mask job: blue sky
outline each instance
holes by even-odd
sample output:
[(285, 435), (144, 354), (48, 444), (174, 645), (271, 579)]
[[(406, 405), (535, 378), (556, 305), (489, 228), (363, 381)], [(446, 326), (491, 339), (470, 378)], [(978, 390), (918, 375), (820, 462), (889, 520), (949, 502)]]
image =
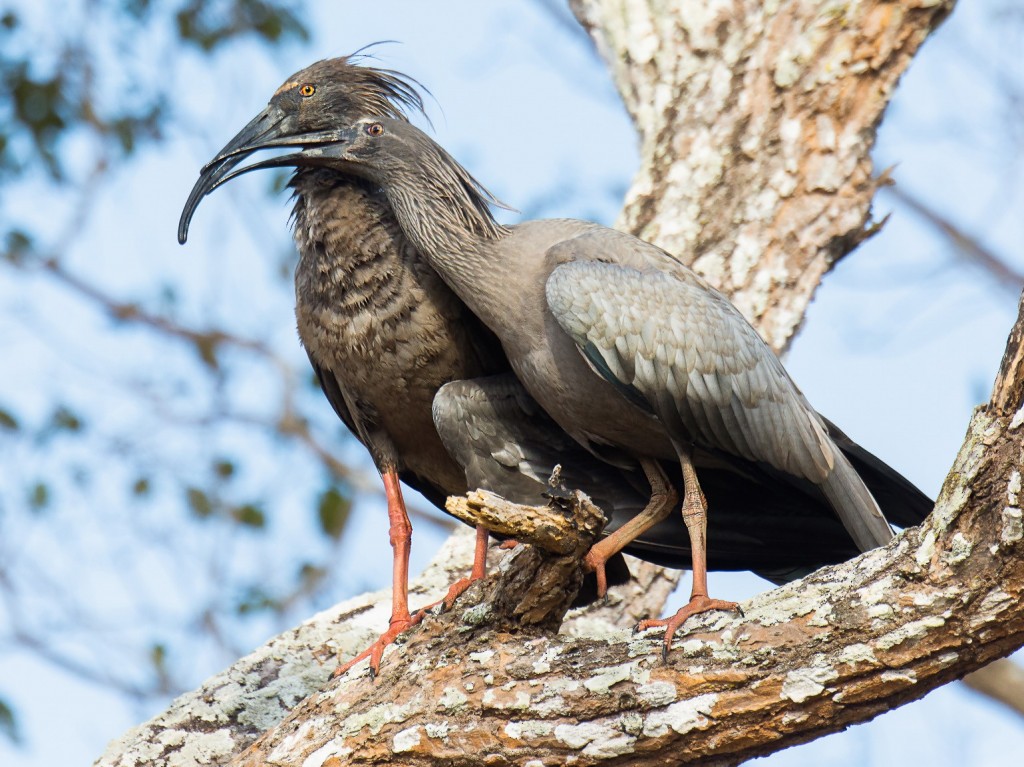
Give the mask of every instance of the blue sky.
[[(165, 142), (147, 149), (104, 188), (68, 260), (117, 295), (155, 295), (163, 282), (175, 286), (184, 318), (231, 324), (240, 331), (262, 336), (301, 370), (289, 290), (282, 288), (275, 269), (289, 260), (286, 196), (266, 197), (267, 178), (243, 178), (206, 200), (195, 217), (187, 247), (175, 244), (177, 216), (201, 165), (259, 109), (288, 74), (319, 58), (348, 53), (376, 40), (398, 40), (375, 51), (383, 65), (409, 73), (430, 89), (433, 132), (496, 195), (529, 215), (565, 215), (613, 223), (637, 161), (634, 133), (601, 63), (538, 2), (448, 2), (443, 19), (430, 3), (316, 3), (310, 44), (269, 55), (252, 44), (239, 44), (210, 59), (170, 49), (179, 102)], [(876, 203), (876, 217), (894, 211), (887, 227), (829, 274), (785, 363), (812, 403), (847, 432), (934, 496), (959, 446), (973, 407), (986, 397), (1016, 310), (1016, 295), (960, 261), (942, 239), (884, 194)], [(116, 572), (117, 551), (140, 543), (108, 523), (131, 510), (111, 509), (104, 525), (68, 514), (64, 531), (33, 521), (17, 527), (19, 548), (61, 553), (41, 573), (102, 618), (100, 631), (132, 631), (143, 639), (161, 627), (188, 615), (188, 600), (214, 596), (207, 572), (192, 568), (167, 541), (183, 542), (190, 556), (222, 551), (240, 571), (267, 573), (294, 564), (296, 545), (346, 562), (346, 572), (331, 583), (331, 601), (387, 584), (390, 572), (364, 566), (390, 558), (382, 501), (374, 495), (359, 503), (350, 529), (333, 552), (311, 529), (303, 484), (315, 485), (318, 471), (301, 452), (285, 451), (241, 428), (225, 428), (215, 436), (225, 450), (251, 450), (256, 456), (243, 484), (281, 507), (274, 536), (290, 542), (268, 562), (223, 531), (183, 530), (156, 512), (142, 518), (152, 549), (135, 556), (132, 572)], [(1016, 143), (999, 78), (1024, 86), (1013, 24), (993, 23), (994, 3), (963, 3), (927, 45), (901, 84), (880, 132), (876, 166), (895, 165), (895, 179), (1024, 269), (1020, 143)], [(0, 283), (0, 333), (8, 340), (12, 374), (0, 384), (1, 400), (41, 412), (55, 391), (88, 409), (111, 435), (135, 424), (145, 430), (154, 421), (124, 388), (140, 381), (187, 413), (200, 414), (212, 394), (190, 388), (196, 364), (187, 350), (153, 346), (146, 334), (112, 330), (108, 321), (66, 291), (35, 277)], [(959, 687), (949, 687), (874, 722), (768, 758), (771, 765), (881, 765), (915, 761), (938, 765), (999, 765), (1024, 747), (1024, 723)], [(27, 742), (21, 750), (0, 741), (0, 765), (87, 764), (108, 740), (160, 707), (152, 701), (141, 703), (69, 674), (14, 645), (0, 653), (0, 693), (17, 704)], [(238, 356), (230, 396), (254, 409), (280, 395), (264, 369)], [(258, 623), (217, 650), (206, 649), (189, 662), (197, 683), (275, 627)], [(189, 430), (159, 431), (131, 448), (174, 458), (184, 476), (193, 471)], [(736, 599), (767, 587), (751, 575), (712, 575), (717, 595)], [(55, 214), (36, 195), (3, 200), (5, 213), (42, 221)], [(436, 527), (417, 525), (412, 569), (423, 567), (440, 540)], [(321, 433), (344, 455), (367, 465), (357, 446), (339, 444), (332, 414), (323, 401)], [(97, 497), (116, 498), (117, 469), (98, 480)], [(104, 657), (102, 646), (66, 648), (86, 661)], [(153, 76), (154, 61), (137, 61), (141, 77)], [(0, 543), (0, 555), (15, 557), (15, 547)], [(122, 371), (113, 382), (105, 373), (111, 365)], [(41, 601), (35, 608), (44, 616), (54, 607)], [(61, 722), (62, 738), (52, 738), (53, 722)], [(129, 630), (117, 618), (133, 616)], [(78, 549), (66, 546), (69, 529)]]

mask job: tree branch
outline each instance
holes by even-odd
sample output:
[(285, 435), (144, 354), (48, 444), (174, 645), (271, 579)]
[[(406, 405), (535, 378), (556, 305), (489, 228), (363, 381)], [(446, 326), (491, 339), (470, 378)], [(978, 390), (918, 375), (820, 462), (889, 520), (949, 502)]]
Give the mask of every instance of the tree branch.
[[(595, 638), (499, 633), (473, 622), (473, 608), (429, 619), (404, 647), (388, 656), (380, 679), (350, 673), (307, 700), (233, 764), (256, 765), (387, 764), (398, 754), (404, 764), (480, 764), (480, 754), (496, 755), (495, 764), (562, 763), (572, 755), (578, 764), (738, 763), (873, 718), (1024, 645), (1024, 561), (1022, 549), (1020, 398), (978, 409), (932, 516), (924, 525), (904, 532), (889, 545), (758, 597), (743, 605), (744, 617), (719, 614), (696, 621), (662, 665), (658, 637), (614, 633)], [(1007, 359), (1019, 358), (1024, 314), (1011, 336)], [(1024, 382), (1016, 376), (999, 387), (1017, 391)]]
[(870, 204), (877, 187), (870, 156), (876, 127), (897, 82), (921, 43), (951, 10), (953, 3), (922, 0), (828, 4), (795, 1), (769, 4), (754, 0), (695, 3), (685, 0), (569, 0), (572, 11), (596, 40), (639, 133), (642, 163), (629, 191), (618, 226), (674, 253), (729, 295), (778, 352), (789, 344), (823, 275), (842, 257), (876, 230), (869, 223)]
[(898, 186), (891, 186), (887, 191), (944, 236), (957, 253), (969, 263), (985, 272), (1000, 288), (1018, 293), (1024, 285), (1024, 276), (994, 252), (986, 247), (975, 237), (968, 234), (947, 217), (938, 212), (916, 195)]

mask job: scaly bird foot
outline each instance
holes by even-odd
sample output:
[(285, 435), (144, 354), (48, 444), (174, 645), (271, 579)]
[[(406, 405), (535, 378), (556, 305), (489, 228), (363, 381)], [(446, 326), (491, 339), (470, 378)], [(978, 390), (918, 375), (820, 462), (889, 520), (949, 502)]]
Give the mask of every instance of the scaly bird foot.
[(598, 599), (606, 599), (608, 587), (607, 582), (606, 567), (607, 559), (598, 555), (591, 549), (583, 559), (584, 572), (594, 572), (596, 580), (596, 591)]
[(650, 619), (642, 621), (636, 626), (634, 631), (637, 632), (656, 627), (665, 627), (665, 636), (663, 641), (662, 654), (663, 660), (667, 661), (668, 652), (675, 632), (688, 618), (694, 615), (714, 610), (737, 611), (739, 607), (738, 603), (714, 599), (704, 596), (694, 596), (687, 605), (683, 606), (676, 614), (666, 619)]
[(507, 550), (512, 549), (519, 545), (519, 541), (515, 539), (506, 539), (498, 544), (497, 548), (500, 550)]
[(445, 612), (449, 610), (453, 607), (455, 602), (473, 583), (483, 577), (471, 577), (459, 579), (451, 585), (445, 597), (420, 609), (413, 617), (417, 622), (423, 618), (427, 611), (431, 610), (439, 604), (443, 604)]
[(425, 611), (421, 611), (406, 619), (392, 619), (387, 631), (378, 638), (371, 646), (349, 661), (335, 670), (333, 674), (334, 677), (340, 676), (364, 659), (369, 657), (369, 667), (371, 680), (377, 675), (384, 650), (389, 645), (394, 642), (397, 637), (405, 631), (421, 622)]

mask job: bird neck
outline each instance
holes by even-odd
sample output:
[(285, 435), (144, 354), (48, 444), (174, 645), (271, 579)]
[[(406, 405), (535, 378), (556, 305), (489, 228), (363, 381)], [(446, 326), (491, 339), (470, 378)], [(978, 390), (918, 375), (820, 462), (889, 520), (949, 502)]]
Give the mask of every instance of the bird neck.
[(487, 286), (493, 285), (502, 272), (501, 264), (491, 263), (494, 246), (511, 231), (491, 217), (486, 200), (456, 177), (436, 174), (423, 174), (409, 183), (385, 184), (384, 189), (390, 204), (407, 238), (462, 299), (471, 304), (465, 293), (477, 294)]

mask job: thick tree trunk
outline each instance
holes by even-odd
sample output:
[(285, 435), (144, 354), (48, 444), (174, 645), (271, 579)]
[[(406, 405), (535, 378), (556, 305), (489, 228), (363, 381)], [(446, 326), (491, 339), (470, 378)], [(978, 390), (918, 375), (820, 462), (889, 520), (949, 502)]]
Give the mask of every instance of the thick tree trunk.
[[(540, 631), (497, 632), (479, 618), (491, 607), (464, 607), (428, 620), (388, 654), (375, 682), (357, 671), (328, 682), (332, 649), (348, 657), (387, 625), (386, 593), (361, 596), (275, 640), (111, 747), (100, 764), (337, 765), (355, 763), (539, 765), (575, 759), (577, 764), (730, 764), (817, 737), (891, 709), (1024, 644), (1021, 487), (1022, 323), (1018, 320), (991, 403), (978, 411), (929, 522), (880, 549), (744, 603), (744, 617), (716, 614), (693, 620), (664, 665), (658, 635), (634, 637), (622, 627), (659, 610), (674, 581), (647, 565), (621, 601), (573, 616), (556, 636)], [(731, 296), (779, 351), (790, 341), (820, 280), (832, 265), (871, 232), (868, 208), (877, 185), (869, 158), (875, 128), (898, 79), (917, 48), (951, 8), (948, 2), (775, 3), (663, 0), (572, 0), (573, 9), (605, 55), (641, 138), (642, 163), (619, 224), (687, 259)], [(429, 598), (456, 574), (440, 565), (427, 574)], [(441, 563), (470, 560), (464, 536), (450, 544)]]
[(879, 181), (873, 174), (870, 153), (877, 126), (897, 82), (922, 42), (950, 11), (953, 3), (933, 0), (871, 1), (837, 4), (806, 0), (764, 4), (761, 0), (569, 0), (576, 16), (594, 37), (637, 128), (641, 144), (641, 166), (626, 199), (619, 226), (679, 256), (728, 295), (778, 351), (785, 347), (793, 336), (824, 273), (873, 231), (869, 218), (870, 204)]

